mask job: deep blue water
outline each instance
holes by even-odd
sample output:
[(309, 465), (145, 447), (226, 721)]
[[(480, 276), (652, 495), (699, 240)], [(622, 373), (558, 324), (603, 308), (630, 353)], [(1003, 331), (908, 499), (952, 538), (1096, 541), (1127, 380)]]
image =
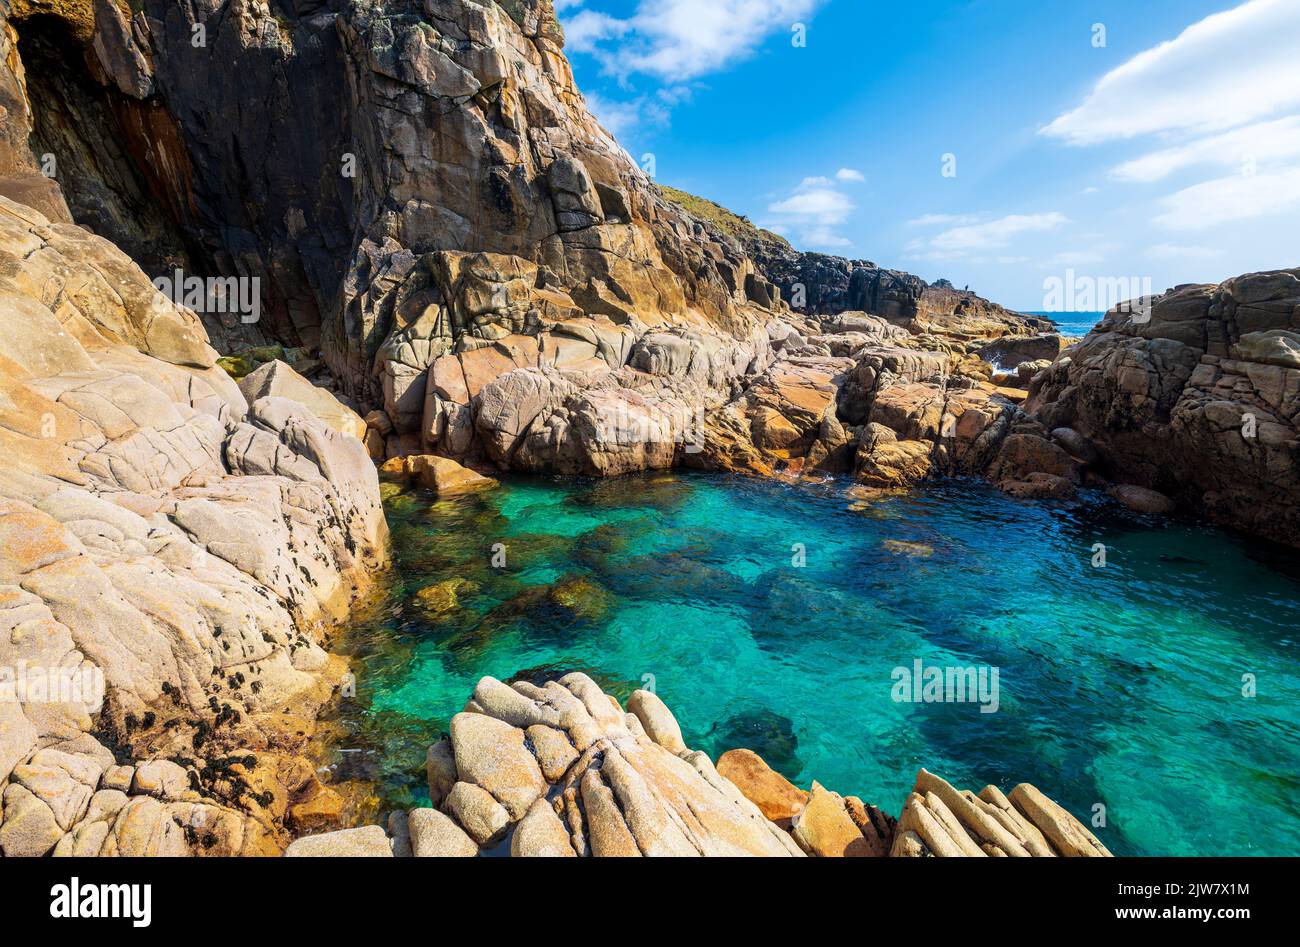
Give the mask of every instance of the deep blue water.
[(1032, 312), (1026, 314), (1046, 317), (1056, 322), (1062, 335), (1069, 338), (1084, 338), (1104, 317), (1106, 312)]
[[(480, 676), (538, 679), (581, 668), (621, 699), (649, 681), (679, 717), (689, 745), (716, 756), (734, 746), (749, 746), (801, 786), (817, 781), (897, 813), (921, 765), (968, 789), (1031, 781), (1086, 821), (1103, 804), (1108, 825), (1095, 831), (1116, 854), (1200, 855), (1288, 854), (1300, 851), (1300, 558), (1197, 523), (1137, 518), (1099, 497), (1063, 504), (1015, 500), (981, 484), (948, 483), (867, 506), (855, 503), (843, 482), (809, 486), (735, 477), (673, 474), (604, 482), (518, 481), (483, 497), (446, 503), (413, 493), (388, 501), (397, 559), (393, 588), (374, 617), (353, 634), (360, 698), (344, 710), (339, 775), (372, 778), (393, 804), (411, 804), (423, 793), (423, 750), (462, 705)], [(901, 704), (893, 699), (894, 668), (928, 665), (998, 667), (1001, 706), (989, 715), (972, 703)], [(459, 583), (457, 608), (439, 613), (419, 605), (419, 590), (449, 580)], [(1108, 546), (1107, 568), (1092, 567), (1095, 543)], [(491, 567), (491, 546), (505, 545), (506, 568)], [(1243, 674), (1255, 674), (1257, 697), (1243, 697)]]

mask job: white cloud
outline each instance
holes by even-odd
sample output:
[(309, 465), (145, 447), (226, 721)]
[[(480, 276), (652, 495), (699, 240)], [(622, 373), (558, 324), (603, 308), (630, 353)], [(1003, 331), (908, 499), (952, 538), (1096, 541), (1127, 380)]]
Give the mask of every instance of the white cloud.
[(1300, 56), (1297, 52), (1297, 38), (1300, 34), (1300, 4), (1294, 0), (1255, 0), (1196, 22), (1176, 38), (1145, 51), (1103, 76), (1078, 107), (1060, 116), (1039, 131), (1043, 134), (1077, 144), (1088, 144), (1158, 132), (1180, 131), (1209, 134), (1264, 118), (1300, 104)]
[(570, 50), (595, 55), (609, 73), (622, 76), (640, 73), (682, 82), (725, 69), (749, 55), (771, 34), (788, 32), (794, 24), (808, 18), (822, 0), (694, 0), (640, 0), (634, 15), (623, 20), (585, 9), (563, 20)]
[(781, 215), (815, 217), (825, 223), (833, 225), (843, 223), (854, 208), (853, 203), (842, 193), (827, 188), (815, 188), (802, 191), (784, 200), (774, 203), (768, 209), (770, 213)]
[(845, 168), (841, 168), (836, 174), (837, 181), (846, 182), (865, 183), (866, 179), (862, 172), (855, 169)]
[(985, 221), (976, 218), (947, 215), (926, 215), (909, 223), (921, 226), (944, 226), (948, 228), (932, 236), (914, 238), (904, 246), (904, 254), (911, 259), (935, 263), (1010, 263), (1029, 262), (1023, 254), (1007, 253), (990, 254), (985, 251), (1005, 249), (1022, 235), (1053, 231), (1068, 223), (1068, 218), (1057, 212), (1029, 215), (1009, 215)]
[(614, 101), (592, 93), (584, 94), (588, 109), (615, 139), (621, 139), (637, 129), (647, 126), (662, 126), (668, 124), (670, 117), (669, 109), (655, 97), (641, 96), (629, 101)]
[(1073, 268), (1099, 265), (1105, 260), (1105, 256), (1097, 251), (1085, 250), (1074, 250), (1061, 252), (1041, 261), (1039, 265), (1044, 268), (1052, 269), (1059, 268)]
[(1293, 212), (1300, 207), (1300, 167), (1277, 172), (1250, 176), (1240, 174), (1208, 181), (1184, 189), (1161, 199), (1162, 212), (1154, 219), (1157, 224), (1174, 231), (1198, 231), (1211, 229), (1227, 223)]
[(833, 182), (825, 177), (807, 177), (802, 180), (789, 196), (771, 203), (767, 209), (772, 221), (761, 225), (783, 235), (793, 234), (796, 240), (806, 246), (816, 248), (842, 248), (851, 246), (852, 242), (836, 231), (848, 220), (857, 208), (851, 198), (836, 188)]
[(935, 250), (949, 252), (958, 252), (1006, 247), (1017, 237), (1024, 234), (1055, 230), (1069, 222), (1065, 216), (1057, 212), (1028, 215), (1011, 215), (981, 223), (962, 225), (943, 231), (929, 240), (930, 247)]
[(914, 227), (952, 226), (977, 222), (979, 218), (974, 216), (962, 215), (934, 214), (926, 214), (908, 221), (906, 225)]
[(1112, 170), (1112, 176), (1118, 180), (1136, 182), (1152, 182), (1161, 180), (1178, 171), (1198, 165), (1216, 165), (1222, 167), (1256, 167), (1262, 163), (1300, 156), (1300, 115), (1250, 125), (1221, 134), (1199, 139), (1186, 144), (1153, 152), (1120, 165)]
[(631, 28), (629, 23), (597, 11), (583, 10), (564, 21), (565, 45), (570, 52), (587, 53), (595, 52), (601, 42), (624, 36)]

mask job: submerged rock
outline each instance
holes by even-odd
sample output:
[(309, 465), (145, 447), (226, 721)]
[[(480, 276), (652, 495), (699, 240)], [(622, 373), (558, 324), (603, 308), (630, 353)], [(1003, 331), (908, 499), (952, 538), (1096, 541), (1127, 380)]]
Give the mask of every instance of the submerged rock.
[(588, 576), (571, 573), (549, 586), (527, 588), (489, 614), (487, 622), (499, 624), (524, 618), (536, 625), (548, 625), (560, 628), (573, 623), (596, 623), (602, 621), (613, 607), (614, 599), (610, 592)]
[(440, 582), (420, 590), (415, 597), (416, 604), (428, 616), (439, 619), (461, 607), (462, 599), (475, 596), (480, 588), (472, 581), (458, 577)]
[(566, 504), (600, 510), (615, 510), (629, 508), (649, 508), (664, 512), (668, 512), (680, 508), (692, 494), (692, 486), (676, 476), (634, 476), (600, 482), (583, 491), (571, 494), (565, 498)]
[(798, 742), (791, 719), (764, 707), (756, 707), (733, 715), (715, 726), (710, 733), (715, 750), (719, 753), (738, 748), (751, 749), (776, 768), (788, 772), (796, 772), (803, 767), (797, 756)]

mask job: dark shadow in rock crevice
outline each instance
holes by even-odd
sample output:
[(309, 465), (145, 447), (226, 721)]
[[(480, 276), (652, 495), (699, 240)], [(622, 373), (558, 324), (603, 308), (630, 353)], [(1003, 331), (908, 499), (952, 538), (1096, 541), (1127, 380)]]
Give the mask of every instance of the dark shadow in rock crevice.
[(36, 14), (16, 23), (19, 54), (23, 64), (33, 123), (30, 144), (35, 159), (57, 180), (75, 222), (118, 245), (152, 277), (179, 267), (190, 272), (193, 247), (187, 245), (181, 224), (187, 163), (173, 121), (154, 100), (136, 100), (96, 77), (95, 52), (79, 41), (66, 21), (52, 15)]

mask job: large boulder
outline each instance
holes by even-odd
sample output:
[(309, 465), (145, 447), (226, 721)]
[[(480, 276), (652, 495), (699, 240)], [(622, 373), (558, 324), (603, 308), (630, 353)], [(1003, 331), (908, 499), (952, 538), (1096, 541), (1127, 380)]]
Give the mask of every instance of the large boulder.
[(772, 769), (755, 752), (745, 749), (735, 749), (723, 754), (717, 762), (718, 773), (730, 781), (774, 823), (788, 827), (792, 819), (806, 808), (811, 797), (810, 793), (798, 788)]
[(244, 378), (239, 384), (240, 389), (250, 404), (268, 397), (283, 398), (299, 403), (327, 426), (340, 433), (361, 440), (365, 438), (367, 425), (357, 412), (346, 406), (330, 391), (314, 385), (282, 360), (272, 360)]
[[(1090, 460), (1099, 473), (1122, 484), (1121, 497), (1136, 498), (1135, 488), (1158, 492), (1177, 505), (1230, 525), (1291, 545), (1300, 545), (1300, 361), (1300, 270), (1282, 270), (1237, 277), (1218, 286), (1183, 286), (1157, 297), (1145, 311), (1120, 307), (1108, 314), (1087, 339), (1034, 380), (1025, 411), (1048, 429), (1069, 428), (1096, 450)], [(1137, 502), (1142, 509), (1168, 509), (1168, 502)]]
[[(512, 851), (519, 855), (802, 855), (791, 837), (766, 819), (760, 810), (719, 773), (704, 754), (685, 749), (676, 720), (662, 703), (645, 694), (633, 702), (637, 712), (626, 712), (585, 675), (576, 673), (540, 686), (520, 682), (510, 686), (485, 677), (475, 690), (472, 710), (453, 718), (450, 752), (458, 780), (440, 807), (480, 844), (492, 848), (513, 829)], [(546, 733), (574, 749), (568, 763), (557, 769)]]

